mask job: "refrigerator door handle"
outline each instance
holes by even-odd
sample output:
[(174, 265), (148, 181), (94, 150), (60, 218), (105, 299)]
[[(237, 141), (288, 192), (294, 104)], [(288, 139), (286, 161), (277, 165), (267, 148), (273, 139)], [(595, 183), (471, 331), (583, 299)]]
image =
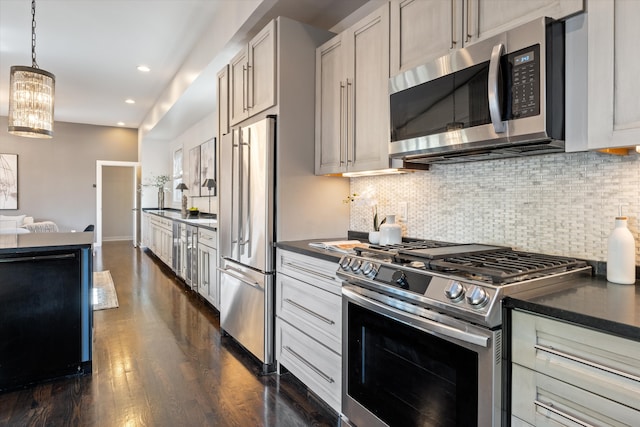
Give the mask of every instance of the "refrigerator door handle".
[(262, 289), (261, 285), (257, 281), (251, 280), (245, 276), (241, 275), (242, 274), (235, 273), (231, 270), (226, 268), (218, 268), (217, 270), (221, 273), (226, 274), (240, 281), (257, 289), (263, 290)]
[[(243, 178), (242, 197), (241, 201), (242, 207), (241, 213), (242, 229), (240, 240), (240, 244), (243, 248), (242, 253), (246, 249), (248, 254), (251, 254), (251, 184), (251, 147), (250, 142), (242, 142), (242, 146), (243, 160), (246, 155), (247, 160), (243, 164), (243, 172), (242, 174)], [(249, 132), (249, 140), (251, 134)]]
[[(239, 213), (240, 205), (239, 200), (240, 194), (239, 185), (241, 180), (239, 168), (240, 166), (240, 157), (241, 148), (238, 139), (239, 131), (232, 130), (232, 148), (231, 171), (231, 206), (229, 220), (230, 218), (230, 234), (231, 240), (230, 255), (233, 257), (239, 257), (239, 231)], [(238, 252), (236, 253), (237, 248)]]

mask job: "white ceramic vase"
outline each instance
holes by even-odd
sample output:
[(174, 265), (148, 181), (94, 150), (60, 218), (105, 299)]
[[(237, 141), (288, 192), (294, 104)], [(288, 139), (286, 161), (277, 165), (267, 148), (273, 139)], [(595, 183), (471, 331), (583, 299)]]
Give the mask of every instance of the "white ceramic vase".
[(402, 235), (401, 237), (402, 230), (400, 225), (395, 223), (395, 215), (387, 215), (385, 223), (380, 226), (380, 245), (388, 245), (399, 244), (402, 240)]

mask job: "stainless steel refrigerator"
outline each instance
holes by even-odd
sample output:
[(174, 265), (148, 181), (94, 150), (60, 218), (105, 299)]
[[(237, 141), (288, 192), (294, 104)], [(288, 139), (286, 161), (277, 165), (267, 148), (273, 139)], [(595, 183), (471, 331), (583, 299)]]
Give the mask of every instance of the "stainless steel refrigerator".
[(221, 328), (255, 356), (263, 363), (263, 371), (271, 370), (275, 362), (275, 246), (275, 242), (308, 239), (344, 238), (349, 227), (348, 206), (341, 202), (349, 191), (348, 180), (314, 175), (313, 114), (313, 109), (300, 114), (304, 109), (301, 103), (298, 109), (279, 107), (282, 114), (265, 116), (250, 124), (236, 127), (228, 134), (222, 136), (219, 151), (220, 156), (218, 229), (220, 262), (220, 316)]
[(235, 339), (262, 362), (265, 370), (269, 370), (274, 361), (273, 331), (274, 327), (273, 311), (274, 279), (274, 153), (276, 119), (272, 116), (251, 125), (234, 129), (222, 139), (220, 149), (220, 211), (218, 227), (222, 260), (220, 271), (221, 304), (220, 315), (221, 328)]

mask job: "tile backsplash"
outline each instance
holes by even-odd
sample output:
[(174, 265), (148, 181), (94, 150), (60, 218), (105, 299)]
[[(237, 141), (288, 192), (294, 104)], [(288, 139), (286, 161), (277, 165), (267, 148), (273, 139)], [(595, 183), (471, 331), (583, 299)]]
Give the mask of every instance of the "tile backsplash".
[[(450, 165), (433, 165), (430, 171), (401, 175), (351, 178), (351, 193), (373, 193), (378, 203), (378, 212), (381, 218), (388, 214), (400, 215), (400, 205), (407, 202), (407, 220), (401, 222), (404, 236), (464, 243), (470, 242), (505, 245), (521, 250), (577, 257), (597, 261), (606, 261), (608, 236), (613, 227), (619, 204), (624, 204), (623, 214), (629, 217), (628, 225), (636, 241), (636, 265), (640, 265), (640, 154), (634, 153), (627, 156), (617, 156), (593, 152), (582, 152), (496, 160)], [(370, 231), (372, 227), (371, 207), (352, 204), (349, 228), (359, 231)]]

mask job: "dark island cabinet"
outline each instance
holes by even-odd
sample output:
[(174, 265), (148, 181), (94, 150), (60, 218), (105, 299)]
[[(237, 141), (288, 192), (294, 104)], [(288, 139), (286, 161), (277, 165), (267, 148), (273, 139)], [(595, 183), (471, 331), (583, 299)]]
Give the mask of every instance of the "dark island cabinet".
[(0, 391), (10, 390), (46, 380), (72, 375), (91, 373), (92, 313), (91, 300), (92, 278), (92, 260), (91, 245), (86, 246), (59, 248), (54, 247), (34, 248), (30, 250), (18, 250), (11, 253), (0, 253)]

